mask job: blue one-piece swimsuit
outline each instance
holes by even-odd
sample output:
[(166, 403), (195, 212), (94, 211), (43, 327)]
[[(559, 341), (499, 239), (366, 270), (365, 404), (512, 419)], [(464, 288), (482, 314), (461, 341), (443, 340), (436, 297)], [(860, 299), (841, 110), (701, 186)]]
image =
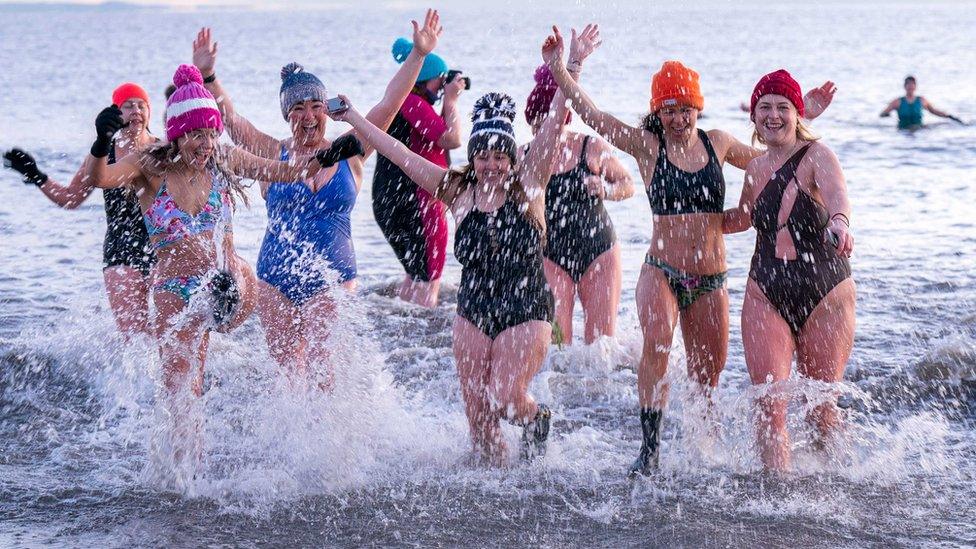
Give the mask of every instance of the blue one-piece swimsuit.
[[(347, 162), (341, 161), (336, 172), (327, 184), (314, 193), (304, 182), (270, 184), (267, 196), (268, 226), (259, 254), (257, 265), (257, 276), (277, 289), (296, 305), (302, 305), (328, 285), (330, 281), (327, 270), (338, 271), (338, 282), (353, 280), (357, 274), (355, 254), (351, 236), (351, 215), (356, 199), (356, 184)], [(283, 147), (281, 155), (283, 161), (288, 159), (287, 151)]]

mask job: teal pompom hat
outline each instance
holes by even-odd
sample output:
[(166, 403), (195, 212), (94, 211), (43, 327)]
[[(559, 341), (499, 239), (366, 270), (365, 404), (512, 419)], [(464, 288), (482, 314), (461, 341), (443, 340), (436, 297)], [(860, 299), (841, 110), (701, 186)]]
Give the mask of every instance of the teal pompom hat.
[[(446, 75), (449, 69), (447, 63), (439, 56), (431, 52), (425, 57), (424, 62), (417, 79), (417, 83), (422, 82)], [(401, 37), (396, 40), (392, 47), (392, 53), (395, 60), (399, 63), (403, 63), (409, 54), (413, 47), (413, 43), (406, 39)]]

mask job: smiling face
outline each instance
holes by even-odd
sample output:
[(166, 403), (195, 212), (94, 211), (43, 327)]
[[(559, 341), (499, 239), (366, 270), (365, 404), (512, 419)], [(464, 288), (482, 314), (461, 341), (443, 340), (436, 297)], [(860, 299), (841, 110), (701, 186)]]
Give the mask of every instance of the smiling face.
[(178, 139), (177, 142), (180, 158), (188, 165), (194, 168), (201, 169), (205, 168), (214, 154), (218, 140), (218, 134), (216, 130), (209, 128), (201, 128), (187, 133)]
[(511, 159), (508, 154), (500, 150), (482, 150), (474, 154), (472, 161), (476, 178), (482, 188), (502, 188), (510, 173), (512, 168)]
[(318, 100), (307, 100), (294, 104), (289, 111), (288, 118), (293, 137), (298, 144), (309, 146), (317, 146), (324, 141), (325, 130), (328, 117), (325, 103)]
[(691, 106), (678, 104), (674, 106), (666, 106), (659, 109), (656, 113), (662, 124), (664, 131), (666, 140), (673, 140), (686, 141), (695, 133), (699, 110)]
[(768, 145), (782, 145), (796, 139), (798, 119), (796, 107), (784, 96), (773, 94), (761, 96), (757, 103), (753, 115), (756, 131), (762, 142)]
[(142, 129), (147, 128), (150, 114), (149, 104), (144, 100), (137, 98), (130, 98), (123, 102), (119, 107), (122, 112), (122, 116), (125, 123), (130, 127)]

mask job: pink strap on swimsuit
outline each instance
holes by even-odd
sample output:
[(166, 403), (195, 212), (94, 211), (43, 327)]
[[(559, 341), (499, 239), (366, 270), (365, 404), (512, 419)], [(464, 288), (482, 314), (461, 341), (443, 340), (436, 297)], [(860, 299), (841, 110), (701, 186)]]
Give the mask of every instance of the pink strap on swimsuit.
[(194, 216), (179, 208), (167, 189), (166, 182), (163, 183), (149, 208), (144, 214), (143, 218), (154, 249), (159, 249), (172, 244), (192, 235), (196, 235), (215, 228), (219, 220), (223, 220), (225, 232), (231, 232), (232, 209), (226, 182), (215, 172), (211, 172), (211, 189), (206, 203), (200, 212)]

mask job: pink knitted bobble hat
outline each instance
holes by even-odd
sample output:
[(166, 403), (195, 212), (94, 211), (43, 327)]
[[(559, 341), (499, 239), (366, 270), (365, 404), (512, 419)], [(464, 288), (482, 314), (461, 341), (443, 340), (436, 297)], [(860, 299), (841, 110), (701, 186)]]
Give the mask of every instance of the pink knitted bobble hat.
[(166, 139), (171, 142), (192, 131), (203, 128), (211, 128), (217, 130), (218, 134), (223, 133), (223, 126), (220, 113), (216, 102), (213, 96), (203, 85), (203, 78), (200, 72), (195, 66), (184, 64), (179, 66), (174, 74), (173, 83), (177, 88), (167, 101), (166, 110)]

